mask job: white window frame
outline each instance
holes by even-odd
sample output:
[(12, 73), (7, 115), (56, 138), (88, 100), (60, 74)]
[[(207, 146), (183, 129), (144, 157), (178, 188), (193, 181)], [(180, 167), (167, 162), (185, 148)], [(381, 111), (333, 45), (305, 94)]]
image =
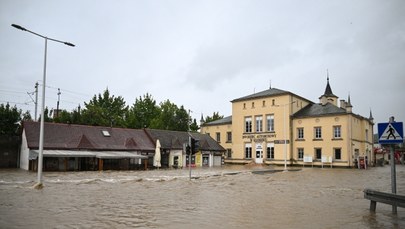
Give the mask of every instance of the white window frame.
[(297, 139), (304, 139), (304, 128), (302, 127), (298, 128), (297, 129)]
[(341, 137), (341, 126), (333, 126), (333, 135), (335, 139), (340, 139)]
[(270, 114), (266, 116), (266, 131), (270, 132), (274, 132), (274, 114)]
[(255, 116), (255, 125), (256, 123), (255, 128), (256, 132), (263, 132), (263, 117), (261, 116)]
[(314, 127), (314, 138), (317, 139), (322, 139), (322, 127)]
[(251, 133), (252, 131), (252, 118), (250, 117), (245, 117), (244, 128), (244, 132), (247, 133)]
[(245, 159), (252, 159), (252, 146), (249, 142), (249, 144), (245, 144), (245, 148), (244, 155)]

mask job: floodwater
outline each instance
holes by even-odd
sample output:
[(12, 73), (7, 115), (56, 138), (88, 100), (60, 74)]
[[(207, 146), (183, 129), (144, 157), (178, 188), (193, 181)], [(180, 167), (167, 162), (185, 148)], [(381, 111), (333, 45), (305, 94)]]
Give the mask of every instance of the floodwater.
[[(189, 173), (188, 169), (172, 170), (81, 172), (44, 172), (44, 189), (38, 190), (32, 188), (36, 179), (36, 173), (19, 170), (0, 170), (0, 228), (405, 228), (405, 209), (398, 207), (398, 214), (393, 216), (391, 206), (378, 203), (376, 213), (369, 212), (370, 201), (363, 199), (363, 188), (371, 188), (381, 191), (391, 192), (390, 166), (371, 168), (367, 170), (328, 168), (295, 167), (300, 171), (295, 171), (255, 174), (252, 170), (275, 169), (283, 169), (279, 167), (224, 166), (220, 168), (206, 169), (193, 169), (192, 175), (195, 179), (189, 180)], [(397, 165), (397, 194), (405, 195), (405, 166)]]

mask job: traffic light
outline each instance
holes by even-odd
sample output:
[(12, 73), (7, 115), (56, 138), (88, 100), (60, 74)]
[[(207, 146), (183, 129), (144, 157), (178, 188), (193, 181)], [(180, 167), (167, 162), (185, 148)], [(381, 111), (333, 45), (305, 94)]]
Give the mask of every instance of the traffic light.
[(199, 140), (197, 140), (193, 138), (191, 138), (191, 153), (193, 154), (197, 153), (200, 149), (200, 145)]

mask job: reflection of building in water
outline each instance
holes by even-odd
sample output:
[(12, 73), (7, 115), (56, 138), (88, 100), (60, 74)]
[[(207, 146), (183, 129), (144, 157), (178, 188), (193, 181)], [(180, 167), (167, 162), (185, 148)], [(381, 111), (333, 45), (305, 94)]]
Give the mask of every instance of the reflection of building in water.
[(290, 92), (273, 88), (232, 100), (232, 116), (201, 125), (201, 132), (209, 134), (215, 138), (227, 151), (225, 163), (247, 163), (251, 162), (269, 164), (283, 165), (286, 158), (288, 165), (302, 165), (308, 163), (315, 165), (332, 164), (336, 166), (354, 166), (354, 159), (360, 156), (367, 157), (369, 163), (373, 162), (373, 118), (370, 111), (370, 117), (366, 118), (352, 112), (353, 107), (349, 96), (347, 101), (341, 99), (338, 107), (338, 97), (332, 93), (328, 76), (325, 92), (320, 97), (320, 102), (316, 103)]

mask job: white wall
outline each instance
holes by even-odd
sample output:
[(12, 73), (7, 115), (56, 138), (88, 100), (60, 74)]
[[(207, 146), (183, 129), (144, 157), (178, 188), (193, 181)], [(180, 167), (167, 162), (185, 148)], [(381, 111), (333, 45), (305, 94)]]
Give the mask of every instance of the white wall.
[(22, 135), (22, 139), (20, 155), (20, 168), (26, 170), (30, 169), (29, 168), (29, 150), (27, 142), (26, 134), (24, 128)]

